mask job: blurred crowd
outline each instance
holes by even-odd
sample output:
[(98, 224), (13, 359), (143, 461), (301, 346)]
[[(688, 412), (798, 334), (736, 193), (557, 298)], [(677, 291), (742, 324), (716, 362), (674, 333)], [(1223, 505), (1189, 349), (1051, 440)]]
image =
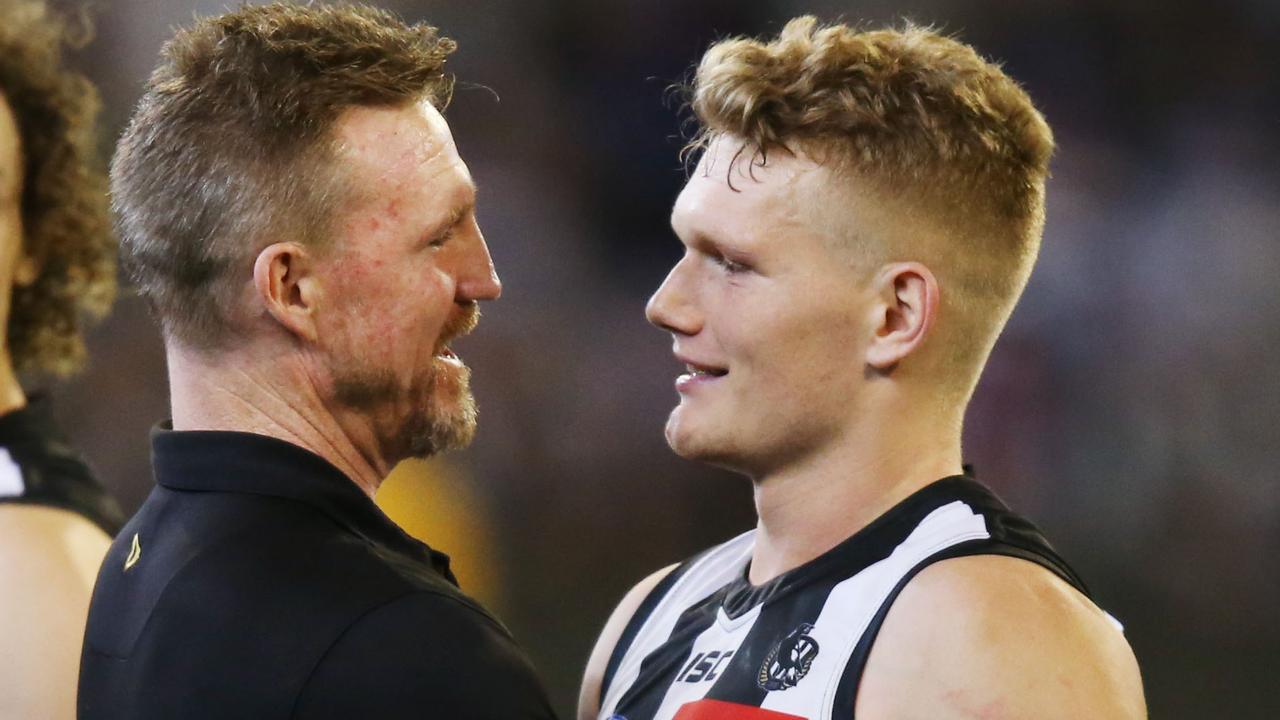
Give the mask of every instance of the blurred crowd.
[[(504, 296), (458, 349), (472, 367), (482, 422), (475, 446), (444, 461), (402, 468), (396, 509), (459, 563), (459, 575), (501, 614), (538, 663), (566, 715), (591, 643), (615, 601), (639, 577), (752, 525), (749, 481), (677, 460), (660, 436), (677, 368), (665, 335), (644, 323), (643, 304), (680, 251), (666, 218), (683, 177), (679, 82), (709, 42), (724, 35), (774, 33), (796, 13), (874, 24), (910, 19), (955, 33), (995, 59), (1024, 84), (1054, 127), (1059, 147), (1048, 191), (1049, 214), (1040, 264), (992, 360), (969, 415), (965, 453), (981, 478), (1042, 526), (1126, 628), (1144, 671), (1152, 717), (1276, 718), (1280, 696), (1272, 677), (1280, 662), (1280, 483), (1274, 478), (1280, 428), (1280, 237), (1280, 4), (1256, 0), (1174, 3), (1145, 0), (864, 0), (643, 0), (449, 1), (377, 0), (411, 20), (426, 19), (460, 42), (451, 65), (460, 83), (447, 117), (480, 188), (480, 220), (504, 284)], [(135, 509), (150, 489), (147, 430), (167, 413), (161, 344), (142, 304), (126, 292), (112, 315), (91, 334), (89, 371), (58, 391), (58, 410), (70, 434), (127, 510)], [(104, 94), (104, 153), (116, 138), (171, 27), (225, 8), (223, 0), (108, 0), (94, 3), (94, 41), (73, 58)]]

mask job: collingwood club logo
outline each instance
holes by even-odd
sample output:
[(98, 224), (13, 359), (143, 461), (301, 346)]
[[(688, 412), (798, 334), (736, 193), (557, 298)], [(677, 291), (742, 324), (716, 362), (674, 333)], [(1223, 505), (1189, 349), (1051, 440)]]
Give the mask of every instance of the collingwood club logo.
[(803, 623), (778, 642), (765, 658), (758, 673), (757, 682), (760, 688), (770, 692), (784, 690), (795, 686), (808, 672), (820, 649), (819, 644), (807, 634), (815, 627), (809, 623)]

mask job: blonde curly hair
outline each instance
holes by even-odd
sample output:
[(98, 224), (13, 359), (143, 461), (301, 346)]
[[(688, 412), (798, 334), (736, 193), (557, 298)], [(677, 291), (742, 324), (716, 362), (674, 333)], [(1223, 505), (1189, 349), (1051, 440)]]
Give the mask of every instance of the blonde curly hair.
[(877, 259), (921, 259), (937, 273), (943, 286), (943, 315), (947, 318), (946, 363), (966, 365), (976, 371), (957, 373), (968, 393), (1026, 282), (1038, 251), (1044, 220), (1044, 190), (1054, 143), (1050, 128), (1022, 88), (999, 68), (962, 43), (910, 22), (900, 29), (861, 31), (845, 25), (822, 25), (810, 15), (789, 21), (775, 40), (732, 38), (716, 43), (704, 54), (686, 91), (699, 128), (685, 152), (698, 151), (723, 134), (742, 139), (752, 162), (765, 162), (770, 151), (800, 152), (876, 188), (878, 200), (906, 205), (912, 218), (926, 216), (938, 230), (934, 242), (913, 237), (910, 246), (877, 248)]
[(116, 244), (111, 231), (105, 177), (95, 146), (95, 123), (100, 104), (95, 89), (85, 77), (64, 67), (61, 51), (71, 38), (64, 22), (50, 14), (42, 0), (0, 0), (0, 93), (10, 107), (17, 123), (24, 165), (21, 204), (23, 251), (34, 259), (39, 274), (31, 285), (13, 287), (7, 334), (8, 347), (15, 369), (65, 375), (82, 366), (85, 354), (82, 332), (84, 318), (104, 316), (114, 298)]

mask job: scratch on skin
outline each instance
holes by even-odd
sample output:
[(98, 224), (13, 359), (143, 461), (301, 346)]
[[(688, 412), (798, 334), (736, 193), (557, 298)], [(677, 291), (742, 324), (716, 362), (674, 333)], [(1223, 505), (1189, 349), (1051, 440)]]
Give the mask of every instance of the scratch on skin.
[(999, 699), (982, 702), (969, 697), (967, 691), (959, 689), (946, 692), (943, 696), (946, 704), (964, 717), (974, 720), (1012, 720), (1009, 707), (1005, 701)]

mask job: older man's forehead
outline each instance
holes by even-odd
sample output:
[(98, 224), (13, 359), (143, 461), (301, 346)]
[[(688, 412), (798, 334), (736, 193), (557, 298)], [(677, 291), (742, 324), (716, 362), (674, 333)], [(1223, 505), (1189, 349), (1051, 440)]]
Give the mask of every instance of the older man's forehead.
[(371, 172), (369, 179), (402, 177), (432, 163), (447, 166), (459, 162), (457, 150), (447, 123), (434, 107), (424, 104), (388, 108), (380, 107), (359, 107), (348, 110), (338, 121), (336, 132), (340, 157)]

